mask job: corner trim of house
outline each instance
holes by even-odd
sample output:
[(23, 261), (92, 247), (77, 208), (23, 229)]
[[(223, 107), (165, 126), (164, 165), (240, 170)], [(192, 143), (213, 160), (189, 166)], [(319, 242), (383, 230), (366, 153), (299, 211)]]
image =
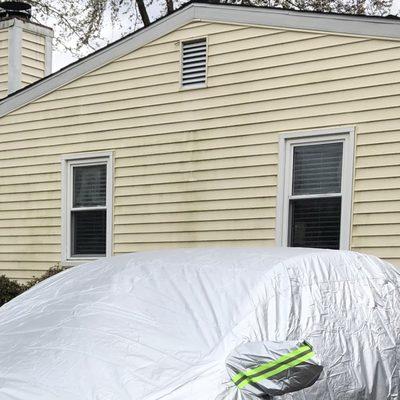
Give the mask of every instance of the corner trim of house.
[(276, 209), (276, 231), (275, 240), (277, 246), (286, 246), (286, 230), (284, 226), (286, 222), (284, 209), (286, 188), (287, 183), (286, 178), (287, 173), (286, 168), (287, 163), (286, 148), (288, 141), (297, 139), (300, 141), (319, 137), (323, 138), (339, 136), (347, 136), (347, 146), (345, 146), (343, 157), (346, 163), (346, 168), (343, 168), (343, 175), (342, 182), (344, 187), (342, 201), (346, 206), (343, 213), (341, 222), (343, 226), (340, 249), (345, 250), (351, 249), (352, 218), (354, 183), (355, 147), (355, 126), (345, 126), (343, 127), (338, 127), (301, 131), (294, 131), (282, 133), (279, 136), (278, 182), (278, 187)]
[(22, 85), (22, 29), (19, 24), (15, 23), (10, 26), (8, 34), (8, 42), (9, 40), (8, 49), (9, 69), (8, 78), (8, 95), (20, 89)]
[(52, 70), (52, 37), (50, 36), (46, 36), (45, 39), (45, 69), (44, 73), (46, 77), (47, 76), (51, 74)]

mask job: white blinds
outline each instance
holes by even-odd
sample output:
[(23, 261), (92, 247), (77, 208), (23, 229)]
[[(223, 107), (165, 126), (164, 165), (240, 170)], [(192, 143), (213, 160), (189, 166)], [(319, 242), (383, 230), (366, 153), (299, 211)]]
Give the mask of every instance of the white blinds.
[(78, 167), (73, 167), (73, 207), (81, 207), (106, 206), (106, 177), (107, 179), (106, 165), (98, 165)]
[(334, 143), (300, 146), (294, 147), (293, 162), (293, 195), (317, 194), (330, 193), (341, 193), (341, 187), (342, 165), (343, 143), (341, 142)]

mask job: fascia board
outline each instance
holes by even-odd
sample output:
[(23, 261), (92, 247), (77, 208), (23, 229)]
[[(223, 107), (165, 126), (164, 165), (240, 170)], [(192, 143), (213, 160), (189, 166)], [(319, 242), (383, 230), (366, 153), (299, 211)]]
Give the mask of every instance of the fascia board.
[(392, 19), (377, 18), (369, 17), (318, 13), (293, 11), (280, 9), (257, 8), (207, 4), (202, 3), (195, 5), (195, 19), (215, 21), (220, 21), (226, 23), (244, 24), (275, 27), (302, 30), (320, 31), (334, 33), (386, 38), (395, 39), (400, 39), (400, 22)]

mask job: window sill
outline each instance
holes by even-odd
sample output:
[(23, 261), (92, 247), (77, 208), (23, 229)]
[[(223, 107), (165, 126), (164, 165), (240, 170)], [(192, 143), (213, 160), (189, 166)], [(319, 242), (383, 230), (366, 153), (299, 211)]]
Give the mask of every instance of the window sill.
[(61, 266), (67, 268), (76, 266), (91, 262), (106, 257), (104, 256), (105, 257), (86, 258), (76, 258), (72, 259), (64, 260), (61, 262)]

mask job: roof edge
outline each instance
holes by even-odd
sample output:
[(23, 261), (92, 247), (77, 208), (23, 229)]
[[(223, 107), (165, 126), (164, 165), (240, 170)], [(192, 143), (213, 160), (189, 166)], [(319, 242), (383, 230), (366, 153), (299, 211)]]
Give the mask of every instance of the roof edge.
[(157, 39), (190, 22), (197, 20), (216, 22), (269, 26), (280, 28), (304, 30), (380, 38), (385, 39), (400, 40), (400, 20), (387, 18), (354, 15), (331, 14), (312, 12), (304, 12), (274, 8), (267, 8), (237, 5), (216, 4), (211, 0), (193, 0), (171, 14), (160, 19), (148, 26), (132, 33), (121, 39), (16, 92), (0, 101), (0, 118), (5, 115), (107, 64)]
[(307, 11), (289, 10), (281, 8), (271, 8), (251, 6), (234, 5), (226, 4), (227, 5), (216, 4), (211, 0), (193, 0), (196, 6), (195, 19), (206, 19), (211, 18), (215, 21), (222, 17), (222, 22), (279, 27), (293, 29), (309, 30), (318, 31), (391, 39), (400, 39), (400, 19), (375, 16), (325, 13), (312, 11)]
[(194, 7), (193, 6), (184, 8), (166, 17), (154, 22), (149, 26), (141, 29), (115, 42), (110, 45), (95, 52), (82, 59), (77, 61), (50, 75), (14, 93), (0, 101), (0, 117), (1, 117), (75, 80), (82, 76), (95, 70), (151, 42), (194, 20)]

